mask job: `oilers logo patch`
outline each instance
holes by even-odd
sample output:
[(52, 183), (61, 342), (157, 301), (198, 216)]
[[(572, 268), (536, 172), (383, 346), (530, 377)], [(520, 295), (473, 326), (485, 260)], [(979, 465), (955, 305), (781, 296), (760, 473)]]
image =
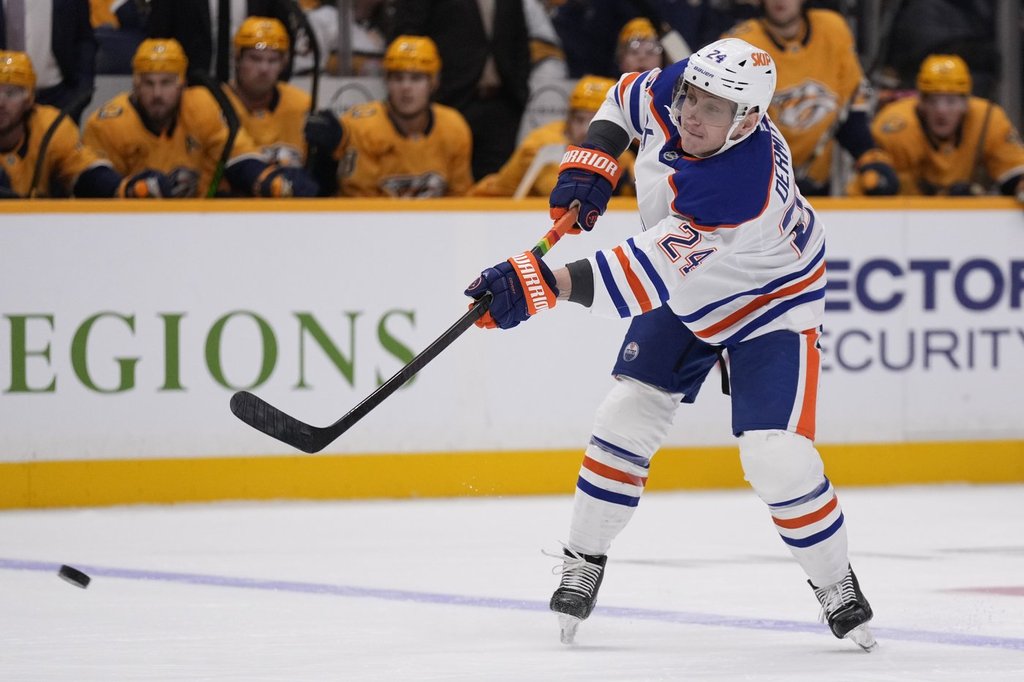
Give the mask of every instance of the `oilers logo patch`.
[(97, 117), (100, 119), (106, 119), (119, 117), (123, 112), (123, 107), (114, 105), (116, 106), (110, 106), (104, 107), (98, 112)]
[(821, 83), (811, 80), (806, 80), (796, 85), (777, 92), (772, 101), (772, 106), (776, 113), (772, 118), (781, 126), (796, 130), (807, 130), (832, 117), (838, 111), (839, 103), (837, 95)]
[(624, 347), (622, 355), (624, 361), (628, 362), (632, 361), (638, 357), (640, 349), (638, 343), (634, 341), (631, 341)]

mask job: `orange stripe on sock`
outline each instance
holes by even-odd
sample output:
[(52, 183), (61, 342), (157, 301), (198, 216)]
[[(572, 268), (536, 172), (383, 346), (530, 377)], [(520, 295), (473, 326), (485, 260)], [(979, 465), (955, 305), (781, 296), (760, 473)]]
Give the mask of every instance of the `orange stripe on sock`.
[(614, 248), (613, 250), (620, 265), (624, 272), (628, 284), (642, 311), (647, 312), (652, 309), (652, 305), (648, 296), (642, 284), (637, 276), (632, 269), (629, 260), (625, 254), (621, 245)]
[(807, 354), (804, 385), (804, 392), (800, 415), (795, 431), (813, 441), (815, 436), (816, 422), (816, 398), (820, 366), (820, 354), (816, 344), (817, 331), (812, 329), (802, 332), (805, 340)]
[(620, 482), (634, 485), (640, 487), (644, 487), (647, 479), (646, 477), (633, 475), (615, 468), (608, 466), (589, 457), (585, 457), (582, 466), (587, 469), (603, 477)]
[(772, 516), (773, 520), (776, 525), (783, 528), (792, 529), (797, 529), (807, 526), (824, 518), (835, 509), (838, 503), (838, 498), (834, 495), (828, 503), (817, 511), (792, 519), (782, 519)]

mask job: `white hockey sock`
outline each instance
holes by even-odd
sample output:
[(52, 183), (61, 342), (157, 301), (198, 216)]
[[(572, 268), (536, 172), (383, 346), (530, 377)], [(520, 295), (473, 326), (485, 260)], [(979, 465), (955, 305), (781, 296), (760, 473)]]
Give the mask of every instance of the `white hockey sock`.
[(627, 377), (618, 377), (615, 384), (598, 409), (591, 441), (586, 450), (578, 479), (568, 543), (571, 549), (587, 554), (606, 555), (612, 541), (631, 519), (646, 484), (650, 459), (661, 444), (672, 421), (681, 397)]
[(849, 564), (847, 535), (843, 513), (835, 492), (827, 478), (823, 478), (823, 482), (815, 491), (803, 497), (780, 504), (768, 504), (773, 521), (779, 534), (814, 585), (820, 587), (833, 584), (845, 576)]
[(636, 463), (632, 463), (608, 452), (614, 446), (595, 437), (587, 448), (577, 483), (569, 541), (570, 548), (586, 554), (605, 555), (612, 541), (627, 524), (633, 515), (647, 480), (648, 465), (639, 463), (641, 458), (634, 455)]
[(780, 430), (748, 431), (739, 437), (741, 459), (746, 478), (763, 501), (767, 504), (777, 531), (814, 585), (821, 587), (839, 581), (845, 576), (849, 562), (847, 554), (847, 538), (843, 513), (831, 484), (824, 475), (824, 468), (820, 456), (810, 440), (794, 433)]

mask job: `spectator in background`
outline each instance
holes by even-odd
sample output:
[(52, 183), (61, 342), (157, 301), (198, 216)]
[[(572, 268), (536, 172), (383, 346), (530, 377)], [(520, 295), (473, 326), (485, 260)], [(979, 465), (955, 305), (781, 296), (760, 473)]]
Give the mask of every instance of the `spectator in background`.
[(1014, 194), (1024, 203), (1024, 146), (1019, 135), (1000, 106), (989, 100), (972, 96), (972, 79), (965, 60), (955, 55), (931, 55), (921, 63), (916, 82), (919, 96), (900, 100), (885, 107), (874, 121), (873, 131), (880, 145), (893, 158), (903, 194), (946, 195), (967, 195), (988, 194), (994, 190), (1007, 195)]
[(872, 195), (896, 194), (898, 182), (890, 160), (877, 146), (871, 135), (869, 90), (855, 50), (854, 40), (846, 21), (840, 14), (829, 10), (803, 8), (804, 0), (763, 0), (763, 16), (743, 22), (724, 36), (741, 38), (770, 54), (778, 66), (778, 83), (769, 113), (789, 144), (793, 155), (794, 171), (801, 191), (806, 197), (831, 193), (833, 141), (837, 142), (855, 158), (860, 192)]
[(458, 111), (443, 105), (431, 103), (431, 97), (438, 87), (438, 75), (442, 67), (437, 48), (431, 39), (421, 36), (399, 36), (389, 45), (384, 58), (387, 99), (358, 105), (350, 109), (340, 119), (331, 111), (320, 111), (309, 118), (305, 130), (312, 166), (324, 194), (336, 194), (339, 174), (341, 196), (420, 198), (464, 195), (471, 186), (470, 160), (472, 141), (469, 127)]
[(477, 179), (498, 170), (514, 151), (520, 124), (528, 98), (531, 67), (528, 29), (522, 0), (396, 0), (395, 29), (398, 33), (429, 36), (436, 44), (443, 64), (437, 96), (437, 102), (457, 109), (469, 125), (473, 136), (472, 174)]
[(118, 172), (127, 175), (146, 169), (156, 169), (171, 179), (170, 197), (206, 196), (219, 188), (220, 172), (237, 194), (269, 197), (314, 196), (318, 188), (300, 169), (268, 164), (246, 131), (240, 129), (227, 153), (223, 169), (218, 166), (229, 140), (229, 131), (220, 108), (209, 91), (201, 87), (186, 88), (187, 59), (180, 44), (172, 39), (146, 39), (139, 47), (133, 60), (133, 91), (119, 94), (92, 114), (87, 121), (83, 136), (85, 143), (106, 157)]
[[(55, 108), (34, 102), (36, 75), (30, 58), (25, 52), (0, 51), (0, 198), (67, 197), (131, 197), (158, 194), (166, 180), (155, 173), (145, 172), (126, 181), (91, 150), (81, 145), (78, 127)], [(54, 132), (44, 148), (44, 139), (52, 127)]]
[[(569, 110), (566, 119), (549, 123), (530, 132), (510, 159), (498, 172), (487, 176), (477, 183), (469, 193), (474, 196), (510, 197), (524, 191), (524, 196), (549, 196), (556, 183), (560, 163), (567, 144), (579, 146), (583, 143), (591, 121), (603, 102), (609, 89), (615, 85), (615, 80), (594, 76), (585, 76), (577, 82), (569, 98)], [(622, 170), (622, 177), (616, 188), (618, 194), (634, 195), (633, 174), (634, 154), (627, 150), (618, 160)], [(520, 187), (526, 179), (527, 187)]]
[[(148, 25), (148, 36), (155, 38), (174, 38), (182, 45), (191, 69), (208, 74), (215, 74), (220, 82), (228, 82), (231, 71), (230, 64), (231, 48), (230, 39), (248, 16), (260, 16), (276, 18), (288, 29), (290, 42), (294, 49), (297, 23), (293, 14), (294, 6), (290, 0), (150, 0), (150, 13)], [(288, 80), (291, 74), (289, 66), (282, 75), (282, 80)], [(227, 11), (227, 20), (222, 24), (219, 19), (223, 15), (222, 8)], [(197, 83), (195, 79), (190, 76), (190, 82)]]
[(661, 68), (664, 64), (664, 52), (654, 26), (648, 18), (639, 17), (629, 21), (624, 25), (619, 34), (616, 52), (616, 59), (620, 73), (643, 72), (655, 68)]
[(569, 76), (564, 52), (561, 47), (560, 41), (549, 16), (541, 0), (523, 0), (523, 6), (529, 39), (531, 67), (531, 91), (536, 82), (555, 79), (564, 79)]
[(305, 159), (304, 123), (311, 106), (311, 95), (304, 90), (278, 80), (287, 65), (290, 43), (286, 29), (278, 20), (266, 17), (248, 17), (234, 36), (234, 78), (230, 85), (222, 86), (240, 120), (242, 127), (261, 149), (268, 160), (283, 166), (302, 166)]
[(77, 123), (89, 101), (80, 97), (94, 88), (96, 44), (90, 18), (89, 0), (4, 0), (0, 5), (0, 49), (26, 52), (35, 66), (37, 81), (35, 101), (62, 109), (74, 105), (69, 114)]
[(621, 72), (617, 69), (616, 44), (619, 31), (625, 24), (640, 14), (631, 0), (607, 0), (598, 3), (589, 0), (550, 1), (552, 21), (560, 39), (566, 58), (570, 77), (579, 78), (586, 74), (593, 74), (608, 77), (617, 77)]
[(96, 74), (131, 74), (131, 60), (137, 47), (146, 36), (145, 26), (148, 15), (148, 0), (90, 0), (91, 20), (98, 46), (96, 58)]

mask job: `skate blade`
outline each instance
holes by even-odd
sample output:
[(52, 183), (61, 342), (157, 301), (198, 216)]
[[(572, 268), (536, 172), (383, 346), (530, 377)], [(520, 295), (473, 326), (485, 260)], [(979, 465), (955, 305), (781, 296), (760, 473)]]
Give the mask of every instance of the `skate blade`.
[(867, 624), (863, 624), (853, 629), (845, 636), (866, 651), (870, 652), (877, 648), (877, 643)]
[(560, 640), (562, 644), (570, 645), (574, 643), (574, 639), (579, 625), (582, 621), (577, 617), (565, 614), (559, 614), (560, 636)]

